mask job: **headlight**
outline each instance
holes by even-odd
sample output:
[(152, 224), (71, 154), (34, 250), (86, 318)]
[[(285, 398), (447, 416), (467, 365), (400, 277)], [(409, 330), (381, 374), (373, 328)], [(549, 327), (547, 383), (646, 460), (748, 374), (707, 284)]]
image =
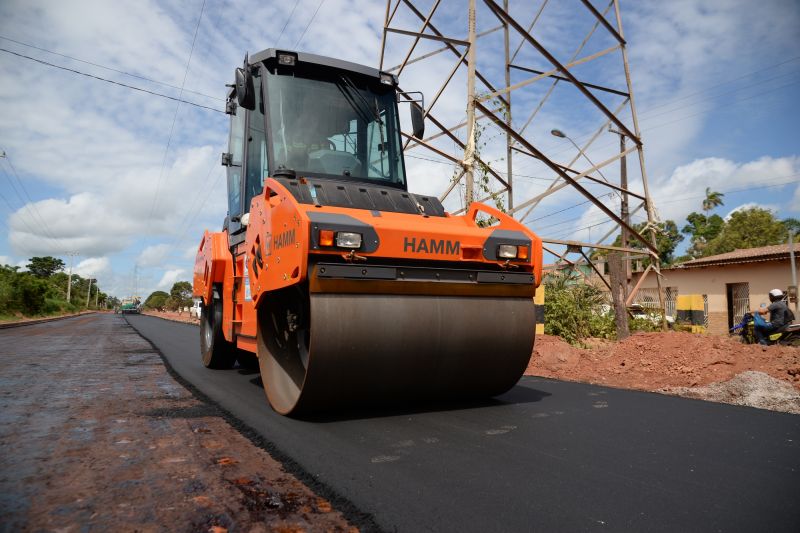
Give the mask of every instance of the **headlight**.
[(360, 233), (350, 232), (336, 232), (336, 246), (342, 248), (346, 248), (357, 249), (361, 247), (362, 241), (362, 236)]
[(281, 52), (277, 54), (278, 64), (285, 66), (294, 66), (297, 59), (295, 55), (288, 53)]
[(497, 255), (498, 259), (507, 259), (528, 260), (528, 245), (516, 245), (502, 244), (498, 246)]
[(517, 255), (517, 246), (505, 244), (498, 245), (498, 250), (497, 254), (498, 258), (507, 259), (516, 259)]

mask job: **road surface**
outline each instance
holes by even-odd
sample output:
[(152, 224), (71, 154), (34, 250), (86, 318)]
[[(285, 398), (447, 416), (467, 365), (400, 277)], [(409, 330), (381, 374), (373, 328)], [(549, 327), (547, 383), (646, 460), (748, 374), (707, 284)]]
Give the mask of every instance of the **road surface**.
[(278, 416), (267, 406), (258, 374), (242, 370), (212, 371), (201, 367), (198, 327), (145, 316), (127, 316), (128, 322), (161, 351), (175, 372), (299, 465), (305, 472), (373, 518), (380, 529), (406, 531), (800, 531), (800, 416), (655, 394), (526, 377), (507, 394), (491, 401), (395, 411), (368, 411), (298, 420)]

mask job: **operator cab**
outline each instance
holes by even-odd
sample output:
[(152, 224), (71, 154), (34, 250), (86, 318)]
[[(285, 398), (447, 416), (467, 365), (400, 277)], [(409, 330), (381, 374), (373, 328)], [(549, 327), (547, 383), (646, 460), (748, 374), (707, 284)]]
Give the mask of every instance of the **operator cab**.
[[(223, 156), (223, 165), (228, 166), (228, 235), (242, 233), (241, 216), (249, 210), (252, 198), (261, 193), (266, 177), (273, 177), (285, 185), (300, 202), (368, 209), (417, 213), (428, 209), (433, 216), (444, 216), (444, 210), (435, 198), (417, 197), (408, 193), (402, 149), (395, 76), (365, 66), (316, 55), (268, 49), (245, 59), (244, 67), (236, 70), (236, 82), (229, 94), (226, 112), (231, 115), (229, 150)], [(421, 108), (412, 102), (412, 120), (416, 137), (423, 137)], [(298, 180), (302, 176), (310, 186), (300, 188)]]

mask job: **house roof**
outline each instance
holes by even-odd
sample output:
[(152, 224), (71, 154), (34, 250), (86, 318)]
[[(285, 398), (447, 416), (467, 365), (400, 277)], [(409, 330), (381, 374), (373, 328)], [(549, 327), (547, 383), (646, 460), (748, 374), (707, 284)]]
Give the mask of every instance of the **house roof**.
[[(728, 264), (736, 264), (788, 259), (789, 255), (789, 244), (781, 244), (754, 248), (738, 249), (727, 253), (694, 259), (672, 267), (676, 269), (705, 267)], [(796, 243), (794, 249), (796, 256), (800, 257), (800, 244)]]

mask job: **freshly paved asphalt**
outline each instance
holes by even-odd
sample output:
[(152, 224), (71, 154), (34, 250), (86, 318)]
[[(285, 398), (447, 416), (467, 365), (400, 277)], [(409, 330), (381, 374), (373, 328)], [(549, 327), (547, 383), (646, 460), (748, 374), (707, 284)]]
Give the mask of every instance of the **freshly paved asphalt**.
[(268, 407), (257, 372), (206, 370), (200, 362), (198, 327), (145, 316), (127, 316), (128, 322), (161, 351), (176, 372), (303, 468), (309, 474), (372, 517), (378, 528), (393, 531), (782, 531), (800, 532), (800, 416), (653, 394), (526, 377), (511, 391), (493, 401), (398, 411), (369, 411), (299, 420), (278, 416)]

